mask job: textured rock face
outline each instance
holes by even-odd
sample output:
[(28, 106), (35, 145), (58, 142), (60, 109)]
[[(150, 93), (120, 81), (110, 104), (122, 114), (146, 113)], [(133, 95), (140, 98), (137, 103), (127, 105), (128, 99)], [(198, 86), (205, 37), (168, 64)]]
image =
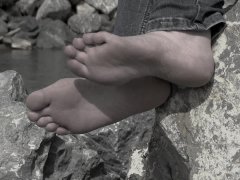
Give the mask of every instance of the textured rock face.
[(101, 17), (100, 15), (96, 13), (92, 13), (87, 16), (85, 14), (84, 16), (80, 14), (74, 15), (73, 16), (69, 18), (68, 23), (69, 27), (75, 32), (77, 33), (81, 33), (94, 32), (99, 30), (101, 25)]
[(7, 71), (0, 74), (0, 121), (1, 125), (0, 136), (0, 145), (1, 149), (0, 154), (0, 179), (6, 180), (13, 179), (20, 179), (20, 177), (27, 179), (30, 171), (27, 171), (31, 165), (28, 158), (30, 157), (34, 159), (36, 154), (32, 154), (33, 149), (37, 149), (41, 144), (43, 135), (45, 134), (44, 131), (32, 126), (27, 120), (26, 115), (26, 109), (24, 103), (18, 101), (22, 101), (26, 95), (20, 75), (15, 72), (11, 71)]
[[(171, 170), (171, 176), (173, 179), (210, 180), (224, 180), (229, 179), (234, 180), (238, 180), (240, 176), (240, 115), (239, 111), (240, 107), (240, 66), (239, 62), (240, 56), (240, 17), (239, 15), (240, 3), (238, 3), (227, 15), (227, 22), (228, 26), (224, 32), (219, 38), (214, 47), (214, 55), (216, 66), (215, 75), (213, 81), (203, 88), (193, 89), (188, 90), (180, 89), (170, 100), (167, 104), (157, 110), (157, 123), (155, 127), (153, 138), (150, 144), (150, 151), (149, 171), (152, 170), (153, 177), (158, 177), (157, 172), (162, 164), (161, 159), (154, 164), (153, 155), (157, 153), (156, 149), (163, 145), (159, 137), (164, 131), (182, 157), (182, 162), (189, 167), (190, 172), (187, 172), (187, 167), (185, 169), (180, 169), (175, 157), (172, 161), (170, 156), (167, 162)], [(166, 176), (165, 179), (172, 179)], [(176, 153), (172, 153), (173, 158)]]

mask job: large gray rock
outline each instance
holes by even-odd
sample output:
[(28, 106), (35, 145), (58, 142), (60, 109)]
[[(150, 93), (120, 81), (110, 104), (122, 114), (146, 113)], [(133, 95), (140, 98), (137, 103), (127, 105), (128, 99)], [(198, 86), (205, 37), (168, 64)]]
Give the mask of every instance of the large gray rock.
[(73, 38), (75, 35), (68, 27), (66, 24), (59, 20), (57, 20), (45, 19), (40, 22), (40, 32), (38, 37), (37, 38), (37, 47), (42, 48), (58, 48), (62, 47), (67, 43), (71, 42)]
[[(31, 173), (31, 166), (38, 153), (34, 151), (39, 148), (44, 136), (45, 132), (42, 130), (30, 124), (26, 117), (26, 108), (23, 102), (19, 102), (24, 100), (26, 95), (25, 89), (23, 87), (23, 82), (20, 75), (13, 71), (6, 71), (0, 74), (0, 121), (1, 125), (0, 130), (0, 145), (1, 149), (0, 154), (0, 179), (5, 180), (30, 179), (28, 177)], [(35, 166), (37, 171), (38, 166)], [(42, 160), (44, 161), (44, 157)]]
[(157, 121), (154, 127), (152, 139), (150, 143), (146, 177), (156, 179), (197, 180), (227, 180), (225, 179), (238, 180), (240, 176), (240, 115), (239, 111), (240, 107), (240, 65), (239, 61), (240, 57), (240, 18), (239, 14), (240, 2), (227, 14), (227, 22), (228, 26), (224, 32), (217, 41), (214, 47), (214, 57), (216, 66), (214, 80), (203, 88), (187, 89), (179, 89), (173, 97), (163, 106), (157, 109)]
[(44, 1), (42, 0), (19, 0), (16, 4), (17, 7), (22, 14), (33, 15), (34, 15), (34, 14), (36, 10), (41, 4)]
[(0, 18), (0, 36), (4, 35), (8, 32), (8, 28), (6, 23), (2, 20)]
[(71, 5), (68, 0), (44, 0), (44, 1), (40, 7), (37, 12), (36, 19), (40, 19), (48, 17), (49, 18), (56, 19), (60, 19), (64, 20), (68, 17), (70, 12), (71, 12)]
[(99, 10), (106, 14), (112, 13), (111, 12), (115, 9), (116, 9), (118, 4), (118, 0), (85, 0), (86, 2), (94, 7)]
[(71, 29), (76, 33), (80, 34), (90, 32), (98, 31), (100, 29), (101, 25), (101, 20), (102, 20), (101, 16), (97, 13), (82, 13), (84, 14), (79, 13), (72, 16), (68, 19), (68, 24)]

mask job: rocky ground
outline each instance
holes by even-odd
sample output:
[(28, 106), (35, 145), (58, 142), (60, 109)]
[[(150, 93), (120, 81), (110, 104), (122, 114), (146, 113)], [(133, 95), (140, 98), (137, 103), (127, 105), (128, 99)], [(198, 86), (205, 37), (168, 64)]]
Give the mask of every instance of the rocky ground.
[(9, 46), (13, 48), (22, 49), (31, 49), (32, 47), (45, 48), (59, 48), (72, 41), (73, 37), (81, 36), (83, 33), (90, 32), (94, 32), (102, 30), (112, 32), (118, 1), (116, 0), (97, 0), (99, 1), (91, 0), (18, 0), (0, 0), (0, 44)]

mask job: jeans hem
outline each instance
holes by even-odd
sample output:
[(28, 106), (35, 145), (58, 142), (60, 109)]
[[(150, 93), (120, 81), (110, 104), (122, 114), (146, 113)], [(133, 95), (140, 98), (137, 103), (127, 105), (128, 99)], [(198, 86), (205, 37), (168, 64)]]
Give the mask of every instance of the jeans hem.
[(212, 38), (213, 39), (215, 39), (223, 30), (226, 26), (226, 22), (222, 14), (221, 14), (217, 12), (206, 18), (201, 22), (193, 21), (185, 18), (179, 17), (163, 17), (155, 19), (149, 21), (147, 25), (146, 32), (147, 33), (155, 31), (189, 31), (193, 30), (198, 31), (202, 31), (211, 30)]

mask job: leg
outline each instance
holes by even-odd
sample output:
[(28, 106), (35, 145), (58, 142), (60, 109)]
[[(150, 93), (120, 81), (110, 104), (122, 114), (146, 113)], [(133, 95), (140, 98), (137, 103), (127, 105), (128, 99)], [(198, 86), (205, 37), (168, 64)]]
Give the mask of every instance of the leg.
[(66, 54), (70, 57), (68, 64), (69, 68), (77, 75), (99, 83), (110, 84), (123, 84), (131, 80), (148, 76), (156, 77), (180, 85), (196, 87), (194, 86), (201, 86), (207, 83), (212, 76), (214, 67), (213, 61), (213, 57), (211, 49), (211, 36), (209, 31), (199, 32), (181, 32), (173, 31), (169, 32), (163, 31), (157, 31), (141, 35), (125, 37), (117, 36), (109, 33), (103, 32), (87, 34), (81, 39), (75, 39), (73, 42), (73, 46), (67, 46), (65, 50)]
[[(154, 76), (176, 84), (195, 87), (205, 85), (212, 77), (214, 66), (211, 48), (211, 35), (210, 31), (212, 31), (212, 37), (215, 37), (223, 26), (224, 22), (221, 12), (223, 1), (216, 0), (212, 0), (206, 3), (200, 1), (186, 0), (183, 3), (172, 0), (168, 1), (139, 1), (138, 3), (143, 5), (136, 6), (136, 1), (130, 2), (123, 0), (126, 4), (120, 2), (120, 8), (127, 8), (124, 13), (120, 13), (118, 20), (122, 20), (122, 24), (117, 23), (118, 34), (123, 35), (122, 31), (128, 32), (129, 37), (122, 37), (103, 32), (84, 35), (83, 38), (75, 39), (72, 46), (66, 47), (65, 52), (70, 57), (68, 63), (70, 69), (78, 75), (93, 81), (110, 84), (121, 84), (136, 78), (148, 76)], [(140, 25), (147, 28), (143, 30), (137, 30), (140, 28), (133, 28), (133, 31), (145, 34), (137, 35), (130, 31), (131, 27), (124, 25), (123, 16), (129, 15), (129, 12), (134, 10), (133, 15), (124, 19), (130, 24), (146, 22), (147, 19), (147, 24)], [(143, 14), (148, 14), (142, 20), (138, 20), (137, 17)], [(136, 14), (136, 7), (140, 7), (138, 12)], [(133, 18), (132, 22), (128, 20)]]

